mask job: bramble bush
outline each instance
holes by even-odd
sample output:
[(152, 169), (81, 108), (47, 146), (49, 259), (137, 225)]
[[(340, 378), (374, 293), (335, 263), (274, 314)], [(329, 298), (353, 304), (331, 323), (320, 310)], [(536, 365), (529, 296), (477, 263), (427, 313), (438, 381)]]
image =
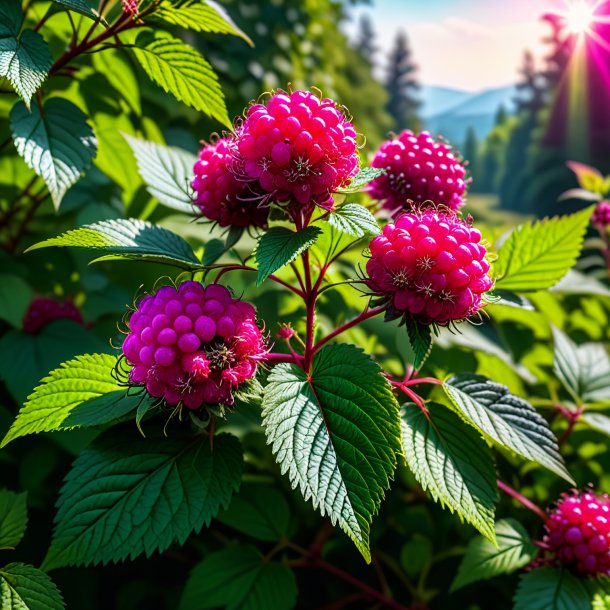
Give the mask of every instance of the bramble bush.
[[(467, 166), (447, 142), (404, 130), (384, 143), (367, 167), (358, 131), (346, 109), (314, 88), (275, 90), (248, 105), (242, 117), (230, 121), (218, 81), (205, 57), (172, 33), (177, 26), (249, 39), (218, 5), (204, 0), (101, 1), (96, 11), (85, 0), (7, 1), (0, 6), (0, 74), (10, 88), (1, 96), (0, 223), (4, 248), (0, 261), (2, 485), (23, 492), (0, 490), (1, 610), (81, 608), (216, 608), (282, 610), (293, 608), (513, 608), (519, 610), (610, 608), (610, 511), (607, 439), (610, 434), (610, 361), (604, 345), (608, 334), (608, 180), (591, 168), (572, 163), (582, 188), (575, 193), (594, 204), (576, 213), (510, 227), (490, 216), (479, 222), (466, 211)], [(195, 153), (194, 131), (203, 129), (201, 112), (225, 127)], [(155, 85), (192, 109), (186, 124)], [(587, 236), (590, 223), (601, 239)]]

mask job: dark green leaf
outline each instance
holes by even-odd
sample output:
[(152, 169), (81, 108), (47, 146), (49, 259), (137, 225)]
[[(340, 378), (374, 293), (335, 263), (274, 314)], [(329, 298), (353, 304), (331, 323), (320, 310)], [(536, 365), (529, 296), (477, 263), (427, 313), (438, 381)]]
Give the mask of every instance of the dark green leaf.
[(515, 597), (514, 610), (591, 610), (591, 602), (588, 592), (579, 579), (567, 571), (551, 568), (540, 568), (522, 575)]
[(225, 243), (223, 240), (214, 238), (216, 239), (212, 239), (205, 244), (203, 256), (203, 265), (212, 265), (224, 254), (225, 250)]
[(366, 168), (361, 168), (357, 175), (353, 178), (348, 187), (341, 189), (341, 192), (353, 192), (359, 190), (373, 180), (386, 173), (386, 170), (381, 168), (365, 167)]
[(21, 0), (3, 0), (0, 4), (0, 38), (11, 37), (17, 37), (19, 33), (23, 19), (22, 6)]
[(86, 0), (52, 0), (52, 1), (68, 9), (79, 13), (93, 20), (100, 20), (101, 23), (106, 24), (106, 20), (99, 15), (98, 11), (89, 5)]
[(414, 353), (414, 360), (412, 364), (414, 369), (417, 370), (421, 367), (432, 349), (432, 335), (429, 325), (423, 325), (409, 318), (406, 323), (406, 327), (411, 347)]
[(329, 224), (339, 231), (358, 238), (364, 237), (366, 235), (376, 235), (381, 232), (377, 222), (374, 217), (368, 209), (361, 205), (353, 203), (339, 205), (333, 213), (329, 215), (328, 220)]
[(27, 497), (27, 493), (18, 494), (7, 490), (0, 490), (0, 549), (13, 548), (17, 546), (24, 535), (27, 523), (27, 508), (26, 503)]
[(22, 321), (33, 295), (33, 290), (26, 281), (16, 275), (0, 274), (0, 319), (3, 319), (14, 327), (20, 328), (22, 325)]
[(44, 572), (31, 566), (20, 563), (12, 563), (0, 569), (0, 599), (2, 610), (64, 610), (65, 606), (60, 592), (52, 581)]

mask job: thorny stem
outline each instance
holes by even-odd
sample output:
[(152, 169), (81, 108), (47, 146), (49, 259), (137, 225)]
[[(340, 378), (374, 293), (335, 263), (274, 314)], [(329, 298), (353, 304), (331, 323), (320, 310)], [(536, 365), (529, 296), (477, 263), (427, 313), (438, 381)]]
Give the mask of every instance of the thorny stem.
[(498, 478), (497, 483), (499, 489), (517, 501), (523, 506), (533, 512), (543, 520), (546, 521), (547, 515), (542, 509), (519, 492), (502, 481)]

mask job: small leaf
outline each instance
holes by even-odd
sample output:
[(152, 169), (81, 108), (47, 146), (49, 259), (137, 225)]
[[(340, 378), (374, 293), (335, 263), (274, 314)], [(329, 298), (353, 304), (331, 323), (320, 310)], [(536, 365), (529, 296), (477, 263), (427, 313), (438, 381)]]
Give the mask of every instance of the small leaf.
[(97, 10), (88, 5), (87, 0), (51, 0), (56, 3), (63, 6), (68, 9), (79, 13), (93, 20), (98, 20), (105, 25), (107, 25), (106, 20), (102, 17), (100, 15)]
[(566, 164), (571, 171), (575, 174), (579, 184), (584, 190), (602, 195), (606, 194), (604, 189), (605, 181), (603, 174), (595, 168), (580, 162), (572, 161), (568, 161)]
[(329, 224), (339, 231), (358, 238), (364, 237), (366, 235), (378, 235), (381, 231), (374, 217), (368, 209), (361, 205), (353, 203), (346, 203), (337, 207), (335, 211), (329, 215), (328, 220)]
[(322, 231), (319, 227), (310, 226), (300, 231), (296, 232), (284, 227), (273, 227), (261, 236), (255, 254), (258, 265), (258, 272), (256, 284), (260, 285), (263, 281), (278, 270), (296, 259), (298, 255), (308, 249), (315, 243)]
[(501, 290), (494, 290), (491, 296), (490, 304), (512, 307), (529, 311), (533, 311), (536, 309), (529, 300), (522, 296), (512, 292)]
[(541, 568), (521, 575), (519, 585), (515, 597), (515, 604), (513, 610), (591, 610), (591, 602), (588, 592), (579, 579), (567, 571), (551, 568)]
[(225, 250), (225, 242), (220, 239), (214, 238), (209, 241), (205, 244), (203, 256), (203, 261), (202, 261), (204, 265), (212, 265), (224, 254)]
[(404, 452), (410, 469), (424, 490), (428, 490), (432, 497), (478, 529), (487, 538), (495, 543), (494, 522), (495, 503), (498, 495), (495, 468), (490, 450), (477, 433), (462, 422), (454, 413), (439, 405), (431, 404), (429, 417), (413, 405), (408, 405), (403, 414), (402, 439)]
[(610, 437), (610, 417), (598, 412), (588, 412), (580, 416), (580, 420), (599, 432), (603, 433)]
[(107, 255), (96, 259), (92, 262), (104, 260), (134, 259), (149, 262), (162, 263), (188, 270), (202, 267), (189, 244), (181, 237), (167, 229), (138, 219), (116, 219), (99, 222), (66, 232), (59, 236), (38, 243), (28, 249), (28, 251), (51, 246), (64, 247), (77, 247), (105, 251)]
[(196, 109), (209, 115), (230, 128), (231, 122), (228, 116), (223, 94), (216, 75), (211, 66), (196, 50), (166, 32), (145, 30), (138, 35), (133, 51), (137, 59), (149, 77), (166, 91), (172, 94), (175, 98)]
[(136, 431), (110, 429), (78, 456), (65, 480), (59, 499), (55, 533), (43, 569), (47, 570), (68, 565), (86, 565), (121, 561), (145, 553), (147, 557), (156, 551), (162, 552), (174, 542), (184, 544), (189, 535), (207, 525), (222, 506), (226, 507), (241, 481), (242, 452), (239, 440), (228, 434), (217, 434), (211, 444), (209, 437), (200, 435), (181, 438), (161, 436), (142, 439)]
[(82, 172), (88, 169), (96, 152), (97, 143), (91, 127), (87, 124), (87, 117), (72, 103), (62, 98), (55, 97), (45, 100), (42, 115), (37, 105), (29, 111), (24, 103), (18, 102), (11, 111), (10, 120), (15, 147), (28, 166), (45, 181), (57, 210), (65, 193), (80, 177)]
[(183, 150), (164, 146), (124, 135), (135, 155), (137, 160), (139, 173), (146, 184), (148, 192), (161, 203), (171, 208), (193, 215), (200, 215), (200, 211), (193, 203), (193, 190), (191, 186), (194, 165), (197, 159), (194, 155)]
[(411, 347), (414, 353), (414, 360), (412, 364), (414, 369), (418, 370), (422, 365), (431, 351), (432, 345), (432, 337), (429, 325), (423, 325), (409, 318), (406, 323), (406, 327)]
[(352, 179), (348, 187), (339, 190), (341, 192), (353, 192), (359, 190), (373, 180), (386, 173), (386, 170), (382, 168), (366, 167), (365, 168), (361, 168), (357, 175)]
[(0, 549), (15, 548), (19, 543), (24, 535), (27, 523), (27, 509), (26, 505), (27, 493), (18, 494), (7, 490), (0, 490)]
[(12, 563), (0, 569), (0, 599), (2, 610), (64, 610), (65, 606), (60, 592), (54, 583), (44, 572), (31, 566), (20, 563)]
[(527, 401), (510, 393), (506, 386), (492, 381), (483, 376), (461, 373), (447, 380), (443, 386), (458, 414), (486, 436), (506, 448), (527, 459), (542, 465), (571, 483), (576, 484), (566, 469), (555, 438), (550, 430), (547, 422)]
[(244, 227), (231, 226), (226, 234), (225, 245), (225, 250), (228, 250), (234, 247), (239, 241), (243, 235), (244, 231)]
[(514, 519), (505, 519), (496, 522), (496, 535), (497, 547), (491, 544), (487, 539), (480, 537), (472, 539), (468, 546), (457, 575), (451, 586), (452, 592), (468, 584), (503, 574), (509, 574), (529, 564), (536, 554), (537, 550), (525, 528)]

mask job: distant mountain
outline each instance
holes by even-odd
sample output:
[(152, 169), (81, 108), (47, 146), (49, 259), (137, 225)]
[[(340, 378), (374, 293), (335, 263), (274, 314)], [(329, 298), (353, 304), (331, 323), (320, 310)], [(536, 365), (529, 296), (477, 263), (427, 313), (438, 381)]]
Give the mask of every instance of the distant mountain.
[(425, 119), (444, 112), (466, 100), (472, 96), (472, 92), (446, 87), (421, 85), (418, 96), (422, 104), (419, 113), (422, 118)]

